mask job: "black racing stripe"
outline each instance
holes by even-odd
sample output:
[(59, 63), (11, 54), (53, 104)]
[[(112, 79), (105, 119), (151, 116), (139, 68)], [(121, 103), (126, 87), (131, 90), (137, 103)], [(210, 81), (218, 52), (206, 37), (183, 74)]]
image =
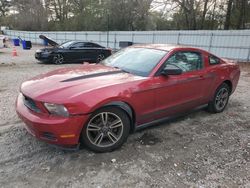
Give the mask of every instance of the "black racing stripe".
[(84, 79), (95, 77), (103, 76), (108, 75), (123, 73), (123, 71), (111, 71), (107, 72), (95, 73), (94, 74), (79, 76), (72, 78), (67, 79), (60, 82), (67, 82), (79, 80)]

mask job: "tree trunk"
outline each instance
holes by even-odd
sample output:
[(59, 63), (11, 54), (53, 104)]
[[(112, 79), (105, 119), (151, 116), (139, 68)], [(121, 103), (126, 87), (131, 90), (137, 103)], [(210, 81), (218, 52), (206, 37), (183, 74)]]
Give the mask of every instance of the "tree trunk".
[(226, 30), (228, 30), (230, 28), (231, 20), (231, 13), (233, 0), (228, 0), (227, 6), (226, 17), (224, 28)]
[[(216, 12), (217, 0), (215, 0), (214, 3), (212, 14), (212, 22), (210, 30), (211, 28), (213, 30), (214, 29), (215, 15)], [(217, 29), (217, 28), (216, 27), (216, 29)]]
[(244, 22), (243, 24), (244, 18), (244, 17), (246, 6), (246, 0), (240, 0), (240, 8), (239, 13), (240, 11), (237, 23), (237, 29), (243, 29), (245, 24)]
[(201, 29), (205, 28), (204, 27), (205, 18), (207, 11), (208, 0), (205, 0), (204, 4), (202, 17), (201, 22)]

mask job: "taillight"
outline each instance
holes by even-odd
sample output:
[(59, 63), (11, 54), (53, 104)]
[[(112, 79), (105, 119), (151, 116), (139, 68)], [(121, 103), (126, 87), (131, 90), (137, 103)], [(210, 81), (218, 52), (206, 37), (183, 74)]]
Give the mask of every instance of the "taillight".
[(111, 48), (106, 49), (111, 52), (109, 53), (112, 54), (113, 54), (113, 52)]

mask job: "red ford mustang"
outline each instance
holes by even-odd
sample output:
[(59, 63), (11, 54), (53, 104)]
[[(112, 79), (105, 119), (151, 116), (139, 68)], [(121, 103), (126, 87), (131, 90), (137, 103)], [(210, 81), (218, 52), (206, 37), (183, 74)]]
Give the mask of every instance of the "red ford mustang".
[(20, 118), (25, 122), (25, 126), (29, 133), (46, 142), (67, 147), (75, 146), (80, 143), (97, 152), (104, 152), (111, 151), (121, 146), (126, 140), (130, 132), (155, 123), (208, 103), (208, 111), (215, 113), (222, 112), (226, 107), (230, 95), (234, 92), (240, 76), (240, 70), (238, 65), (219, 58), (205, 51), (199, 49), (186, 47), (154, 44), (155, 45), (139, 45), (126, 48), (114, 54), (99, 64), (82, 65), (75, 68), (65, 68), (53, 71), (33, 78), (23, 83), (16, 104), (16, 109)]

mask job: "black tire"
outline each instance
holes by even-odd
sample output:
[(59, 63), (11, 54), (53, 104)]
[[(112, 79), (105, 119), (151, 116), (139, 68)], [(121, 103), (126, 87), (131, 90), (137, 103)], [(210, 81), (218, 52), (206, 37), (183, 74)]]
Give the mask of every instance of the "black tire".
[(130, 120), (128, 116), (122, 109), (115, 107), (109, 106), (111, 107), (105, 107), (100, 109), (93, 113), (87, 123), (85, 124), (81, 134), (81, 142), (88, 148), (93, 151), (98, 152), (110, 152), (121, 147), (128, 137), (130, 130)]
[[(230, 94), (230, 88), (227, 83), (222, 83), (216, 90), (215, 94), (214, 95), (213, 100), (208, 103), (208, 106), (207, 110), (212, 113), (219, 113), (223, 111), (226, 107), (227, 106)], [(221, 94), (225, 96), (224, 97), (220, 96)], [(224, 91), (224, 95), (223, 93)]]
[(64, 63), (64, 58), (62, 54), (55, 54), (53, 58), (53, 63), (59, 65)]
[(104, 54), (100, 54), (97, 56), (96, 63), (100, 63), (104, 58), (105, 60), (105, 55)]

